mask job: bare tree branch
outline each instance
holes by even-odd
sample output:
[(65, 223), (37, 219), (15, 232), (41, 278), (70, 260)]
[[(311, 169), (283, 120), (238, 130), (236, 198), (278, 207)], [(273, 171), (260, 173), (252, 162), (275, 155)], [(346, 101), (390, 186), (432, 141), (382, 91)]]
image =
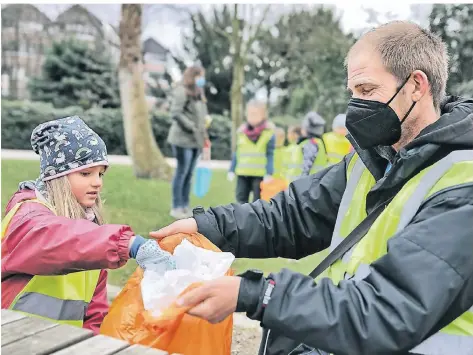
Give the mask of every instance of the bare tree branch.
[(270, 5), (267, 5), (259, 22), (257, 25), (253, 34), (248, 40), (246, 45), (242, 57), (246, 57), (252, 45), (255, 40), (259, 35), (261, 31), (262, 25), (265, 20), (270, 8)]
[(215, 31), (218, 33), (223, 36), (230, 41), (231, 41), (232, 38), (231, 35), (227, 32), (217, 27), (216, 26)]

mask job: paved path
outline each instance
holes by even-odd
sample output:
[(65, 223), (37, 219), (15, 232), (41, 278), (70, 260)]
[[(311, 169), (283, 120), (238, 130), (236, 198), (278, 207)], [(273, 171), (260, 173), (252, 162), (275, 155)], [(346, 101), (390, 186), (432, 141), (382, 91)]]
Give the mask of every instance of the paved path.
[[(19, 150), (1, 149), (1, 160), (39, 160), (39, 156), (32, 151), (26, 150)], [(222, 169), (227, 170), (230, 166), (230, 161), (211, 160), (211, 161), (202, 162), (202, 165), (208, 167), (212, 169)], [(117, 155), (109, 155), (108, 157), (110, 164), (115, 165), (131, 165), (131, 160), (129, 156)], [(173, 158), (166, 158), (166, 160), (171, 167), (176, 168), (176, 160)]]

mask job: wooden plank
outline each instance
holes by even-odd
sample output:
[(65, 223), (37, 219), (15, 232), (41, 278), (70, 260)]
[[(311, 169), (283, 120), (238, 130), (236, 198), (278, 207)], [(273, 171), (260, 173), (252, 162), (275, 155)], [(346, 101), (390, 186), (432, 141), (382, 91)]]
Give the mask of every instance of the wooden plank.
[(133, 345), (128, 348), (116, 353), (116, 355), (167, 355), (169, 354), (165, 351), (160, 350), (140, 345)]
[(2, 347), (16, 341), (48, 329), (59, 325), (43, 319), (32, 317), (27, 317), (20, 320), (6, 324), (1, 327), (2, 333)]
[(55, 355), (81, 355), (85, 354), (92, 355), (109, 355), (114, 354), (118, 351), (122, 350), (130, 346), (127, 342), (117, 339), (101, 335), (98, 335), (83, 341), (75, 344), (60, 351), (52, 353)]
[(1, 312), (1, 324), (2, 326), (9, 323), (19, 320), (23, 318), (26, 318), (26, 315), (22, 313), (10, 310), (2, 309)]
[(20, 355), (46, 355), (52, 352), (57, 351), (82, 341), (93, 336), (93, 333), (89, 330), (84, 329), (67, 325), (58, 325), (58, 326), (51, 328), (18, 341), (7, 345), (1, 348), (3, 354)]

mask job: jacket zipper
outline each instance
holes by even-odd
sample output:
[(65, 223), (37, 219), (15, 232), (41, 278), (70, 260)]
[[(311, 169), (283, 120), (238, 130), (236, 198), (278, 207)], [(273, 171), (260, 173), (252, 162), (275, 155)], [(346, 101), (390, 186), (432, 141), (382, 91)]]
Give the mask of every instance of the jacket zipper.
[(264, 348), (263, 355), (266, 355), (267, 351), (267, 349), (269, 338), (270, 331), (269, 329), (266, 337), (265, 344)]

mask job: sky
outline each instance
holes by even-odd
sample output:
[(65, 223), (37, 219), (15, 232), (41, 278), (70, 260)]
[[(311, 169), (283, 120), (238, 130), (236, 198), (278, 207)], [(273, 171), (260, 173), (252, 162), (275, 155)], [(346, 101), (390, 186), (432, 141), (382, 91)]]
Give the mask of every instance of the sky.
[[(342, 26), (345, 31), (361, 31), (371, 26), (368, 22), (370, 11), (375, 11), (382, 14), (387, 13), (393, 16), (390, 18), (382, 15), (378, 18), (382, 21), (387, 21), (391, 19), (408, 19), (425, 24), (431, 7), (431, 4), (421, 4), (415, 5), (400, 2), (369, 3), (363, 6), (359, 3), (347, 2), (343, 4), (337, 3), (331, 6), (335, 6), (337, 14), (341, 17), (341, 22)], [(182, 49), (182, 41), (183, 33), (189, 30), (182, 23), (186, 16), (184, 12), (177, 12), (170, 9), (162, 8), (163, 4), (154, 5), (146, 4), (149, 10), (151, 6), (151, 11), (146, 19), (147, 24), (143, 32), (143, 37), (151, 36), (158, 40), (161, 44), (170, 49), (173, 53), (178, 52)], [(101, 20), (118, 27), (120, 18), (120, 4), (81, 4), (84, 6)], [(53, 19), (62, 11), (72, 4), (37, 4), (36, 6), (46, 13), (49, 17)], [(275, 16), (289, 10), (292, 5), (276, 4), (270, 13)], [(198, 4), (182, 5), (175, 6), (185, 7), (189, 9), (196, 9), (200, 6), (204, 11), (208, 11), (215, 5), (209, 4), (196, 5)], [(414, 11), (419, 12), (413, 19)], [(304, 6), (314, 6), (312, 5), (301, 5)]]
[[(425, 26), (428, 24), (428, 18), (432, 5), (425, 3), (420, 4), (404, 3), (399, 0), (395, 2), (371, 3), (364, 1), (364, 5), (355, 2), (333, 3), (329, 5), (333, 7), (340, 18), (342, 27), (345, 32), (361, 33), (375, 25), (372, 21), (374, 13), (378, 13), (377, 20), (381, 23), (396, 19), (401, 20), (411, 20)], [(153, 37), (174, 54), (182, 58), (183, 50), (183, 45), (182, 41), (184, 33), (189, 32), (190, 28), (186, 26), (188, 17), (185, 10), (196, 10), (200, 8), (205, 12), (210, 12), (214, 6), (222, 6), (211, 4), (190, 4), (186, 5), (180, 4), (173, 5), (159, 4), (145, 4), (143, 19), (143, 39)], [(120, 19), (120, 4), (92, 4), (81, 4), (101, 20), (118, 28)], [(291, 10), (294, 6), (301, 7), (310, 7), (315, 6), (319, 4), (305, 4), (301, 5), (287, 4), (274, 4), (270, 12), (268, 21), (275, 20), (282, 14)], [(36, 4), (36, 6), (54, 20), (57, 15), (73, 4)], [(180, 80), (181, 74), (176, 65), (171, 65), (170, 72), (174, 80)], [(263, 98), (267, 95), (261, 90), (257, 94), (258, 98)], [(256, 9), (261, 9), (264, 5), (260, 5)], [(187, 65), (193, 62), (189, 59)], [(179, 7), (177, 12), (175, 6)], [(257, 15), (253, 17), (257, 20)]]

